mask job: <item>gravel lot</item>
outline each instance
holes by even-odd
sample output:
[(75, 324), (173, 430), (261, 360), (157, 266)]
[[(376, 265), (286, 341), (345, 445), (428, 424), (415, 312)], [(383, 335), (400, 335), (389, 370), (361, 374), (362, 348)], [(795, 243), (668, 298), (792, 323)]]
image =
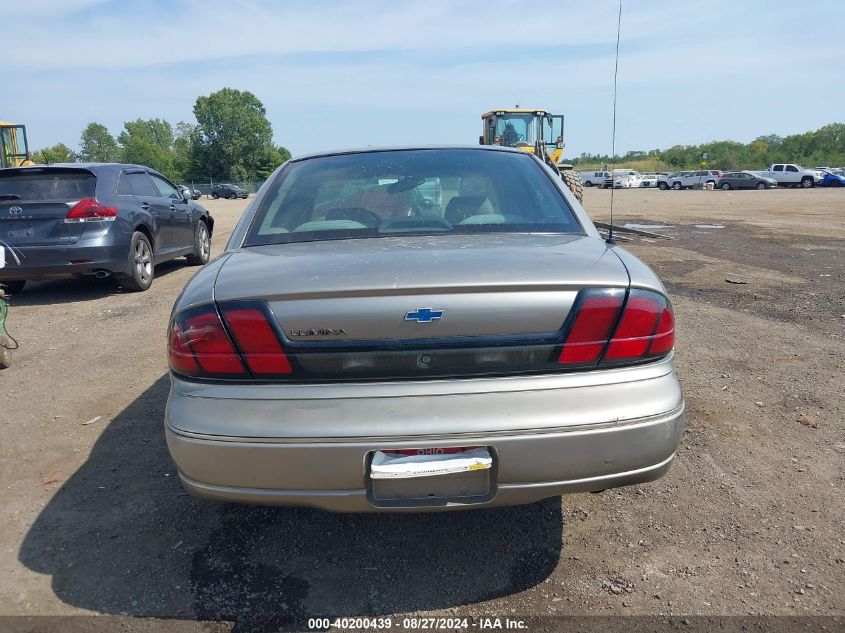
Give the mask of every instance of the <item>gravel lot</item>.
[[(687, 397), (687, 427), (677, 461), (668, 476), (652, 484), (495, 511), (423, 515), (335, 515), (304, 509), (241, 507), (200, 502), (182, 492), (165, 447), (161, 425), (167, 392), (165, 334), (172, 302), (194, 270), (180, 261), (159, 266), (152, 290), (141, 294), (122, 293), (108, 280), (33, 283), (13, 304), (7, 328), (20, 342), (12, 368), (0, 373), (2, 395), (0, 578), (0, 614), (100, 614), (237, 621), (241, 630), (301, 621), (308, 615), (435, 613), (454, 615), (632, 614), (775, 615), (845, 615), (845, 360), (845, 191), (816, 189), (737, 192), (625, 190), (615, 192), (615, 220), (667, 224), (672, 241), (636, 241), (624, 245), (651, 265), (668, 286), (676, 311), (678, 368)], [(215, 250), (219, 253), (245, 202), (203, 201), (216, 217)], [(610, 191), (586, 190), (585, 205), (595, 219), (606, 220)], [(188, 630), (182, 622), (159, 621), (163, 630)]]

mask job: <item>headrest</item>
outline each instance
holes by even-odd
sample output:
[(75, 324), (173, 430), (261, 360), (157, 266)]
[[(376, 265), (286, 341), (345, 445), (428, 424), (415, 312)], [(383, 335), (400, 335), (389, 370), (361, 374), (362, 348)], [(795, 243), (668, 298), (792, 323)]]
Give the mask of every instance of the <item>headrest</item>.
[(486, 197), (489, 185), (489, 180), (486, 176), (478, 175), (474, 175), (472, 176), (465, 176), (460, 179), (459, 188), (459, 195), (463, 197), (471, 197), (482, 196)]

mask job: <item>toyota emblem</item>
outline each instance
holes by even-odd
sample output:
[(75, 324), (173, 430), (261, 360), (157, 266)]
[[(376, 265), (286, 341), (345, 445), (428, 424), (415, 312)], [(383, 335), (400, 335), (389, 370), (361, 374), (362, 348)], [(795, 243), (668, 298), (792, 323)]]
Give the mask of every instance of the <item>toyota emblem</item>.
[(16, 206), (10, 206), (8, 210), (10, 215), (20, 215), (23, 211), (22, 207)]

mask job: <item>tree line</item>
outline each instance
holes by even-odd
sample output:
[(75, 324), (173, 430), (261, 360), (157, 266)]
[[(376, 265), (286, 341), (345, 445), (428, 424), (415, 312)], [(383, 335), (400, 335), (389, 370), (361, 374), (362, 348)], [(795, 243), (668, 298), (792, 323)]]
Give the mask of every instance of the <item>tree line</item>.
[(632, 151), (620, 156), (601, 155), (584, 153), (571, 162), (581, 168), (611, 164), (654, 171), (693, 169), (701, 166), (702, 161), (706, 161), (707, 166), (714, 169), (729, 170), (745, 169), (760, 170), (774, 163), (797, 163), (806, 167), (825, 166), (845, 166), (845, 123), (832, 123), (814, 131), (782, 137), (777, 135), (760, 136), (747, 144), (729, 140), (706, 143), (699, 145), (677, 145), (664, 150), (656, 149), (649, 151)]
[(274, 145), (272, 129), (262, 102), (251, 92), (224, 88), (207, 96), (198, 97), (193, 109), (196, 123), (179, 122), (174, 126), (162, 119), (140, 119), (125, 122), (123, 128), (115, 138), (103, 123), (91, 122), (82, 130), (78, 152), (61, 143), (33, 152), (32, 161), (41, 164), (64, 162), (122, 162), (150, 166), (177, 183), (198, 180), (260, 181), (266, 179), (275, 168), (291, 157), (287, 148)]

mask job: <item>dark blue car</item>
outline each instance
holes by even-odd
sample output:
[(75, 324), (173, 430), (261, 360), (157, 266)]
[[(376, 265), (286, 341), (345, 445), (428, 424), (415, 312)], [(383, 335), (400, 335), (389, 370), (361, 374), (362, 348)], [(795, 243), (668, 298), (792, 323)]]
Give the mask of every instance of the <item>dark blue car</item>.
[(838, 187), (845, 186), (845, 176), (839, 175), (827, 170), (820, 170), (823, 175), (822, 179), (817, 185), (822, 186)]
[(137, 165), (104, 163), (100, 164), (69, 164), (0, 169), (0, 246), (5, 250), (0, 261), (0, 282), (10, 294), (20, 292), (26, 281), (78, 275), (114, 276), (123, 288), (133, 291), (146, 291), (153, 282), (155, 264), (185, 255), (190, 265), (204, 265), (209, 259), (213, 220), (207, 210), (191, 200), (190, 192), (179, 188), (153, 169)]

